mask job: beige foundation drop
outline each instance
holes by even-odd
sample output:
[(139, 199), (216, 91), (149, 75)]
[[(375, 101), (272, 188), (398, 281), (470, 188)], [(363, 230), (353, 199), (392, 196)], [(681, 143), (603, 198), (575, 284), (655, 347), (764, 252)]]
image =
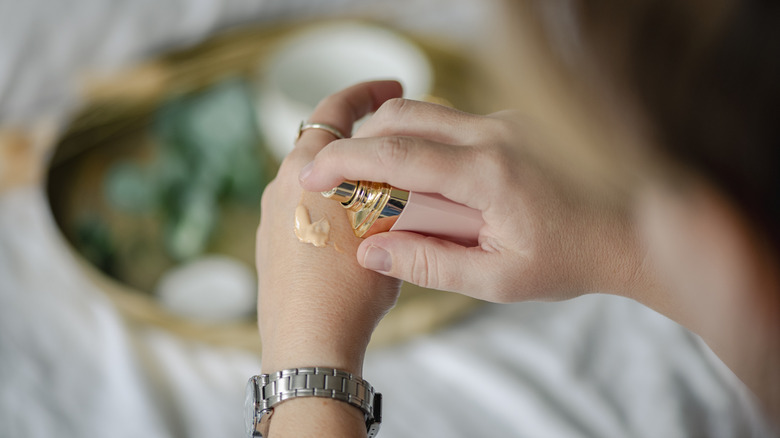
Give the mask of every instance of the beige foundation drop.
[(294, 231), (297, 238), (304, 243), (309, 243), (317, 247), (323, 247), (327, 245), (329, 237), (330, 228), (330, 224), (324, 217), (312, 224), (308, 209), (300, 203), (295, 210), (295, 224)]

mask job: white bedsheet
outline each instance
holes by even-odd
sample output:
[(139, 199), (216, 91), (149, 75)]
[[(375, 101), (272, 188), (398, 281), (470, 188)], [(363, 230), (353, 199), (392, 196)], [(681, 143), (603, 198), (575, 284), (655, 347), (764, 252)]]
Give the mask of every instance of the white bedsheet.
[(365, 372), (386, 392), (387, 428), (393, 431), (389, 436), (490, 437), (748, 437), (771, 436), (758, 417), (751, 396), (697, 338), (666, 318), (631, 301), (613, 296), (589, 296), (563, 303), (526, 303), (490, 306), (456, 327), (370, 356)]
[[(369, 351), (364, 373), (385, 396), (384, 437), (472, 437), (476, 436), (551, 437), (772, 437), (753, 400), (734, 376), (690, 333), (669, 320), (629, 300), (607, 296), (589, 296), (563, 303), (487, 305), (454, 327), (392, 347)], [(261, 369), (257, 355), (188, 342), (154, 329), (129, 327), (112, 303), (84, 278), (51, 219), (44, 196), (37, 187), (16, 189), (0, 197), (0, 437), (241, 437), (243, 387), (247, 377)]]
[[(590, 296), (559, 304), (488, 305), (454, 327), (392, 347), (369, 352), (364, 374), (385, 396), (385, 422), (380, 437), (753, 437), (772, 436), (752, 397), (697, 338), (668, 320), (626, 299), (604, 296)], [(247, 378), (261, 369), (257, 355), (184, 341), (158, 330), (129, 326), (106, 297), (83, 277), (54, 225), (40, 187), (32, 186), (0, 193), (0, 437), (234, 437), (243, 435), (243, 388)], [(358, 4), (382, 4), (378, 1), (252, 0), (0, 0), (0, 125), (64, 117), (77, 99), (71, 83), (85, 69), (112, 69), (167, 47), (195, 41), (225, 24), (251, 19), (271, 20), (284, 15), (337, 13)], [(464, 9), (442, 7), (455, 2), (402, 0), (386, 8), (411, 25), (452, 26), (453, 20), (469, 18), (476, 2), (460, 1)]]
[(347, 15), (355, 17), (378, 17), (416, 31), (437, 34), (446, 33), (449, 38), (457, 38), (464, 49), (477, 39), (482, 27), (479, 23), (491, 1), (459, 0), (395, 0), (388, 2), (381, 0), (0, 0), (0, 124), (17, 123), (25, 124), (43, 117), (64, 117), (78, 101), (78, 87), (87, 71), (91, 74), (111, 71), (165, 50), (194, 44), (219, 29), (248, 22), (266, 22)]

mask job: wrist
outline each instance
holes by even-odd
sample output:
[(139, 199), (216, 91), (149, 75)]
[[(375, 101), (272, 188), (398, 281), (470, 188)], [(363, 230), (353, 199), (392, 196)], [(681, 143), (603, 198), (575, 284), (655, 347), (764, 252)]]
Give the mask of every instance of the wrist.
[(284, 330), (274, 330), (279, 335), (263, 337), (262, 356), (262, 368), (264, 373), (269, 373), (284, 369), (312, 366), (328, 367), (344, 370), (357, 375), (361, 375), (363, 362), (368, 341), (354, 335), (340, 334), (334, 330), (320, 329), (313, 329), (306, 330), (299, 327), (298, 329)]
[(366, 431), (365, 420), (361, 412), (353, 406), (340, 401), (315, 398), (300, 398), (289, 400), (277, 406), (274, 411), (273, 419), (270, 423), (269, 437), (289, 437), (312, 436), (312, 431), (316, 430), (318, 436), (339, 436), (347, 438), (362, 438), (367, 436)]
[(301, 351), (269, 351), (264, 348), (262, 354), (262, 361), (261, 365), (263, 373), (273, 373), (281, 370), (288, 369), (306, 367), (323, 367), (340, 369), (358, 376), (362, 376), (363, 358), (362, 354), (358, 357), (331, 352), (327, 352), (323, 353), (299, 350)]
[[(306, 302), (288, 300), (261, 307), (259, 326), (262, 339), (263, 369), (269, 372), (287, 368), (305, 366), (325, 366), (347, 370), (353, 373), (360, 374), (366, 349), (383, 310), (389, 308), (397, 295), (397, 289), (386, 295), (388, 304), (376, 307), (378, 293), (373, 297), (366, 293), (362, 293), (346, 303), (344, 298), (338, 299), (333, 298), (318, 302), (314, 302), (318, 297), (307, 298)], [(342, 295), (349, 295), (350, 288), (342, 282), (340, 286)], [(371, 292), (382, 288), (365, 288)], [(316, 294), (321, 297), (327, 293)]]

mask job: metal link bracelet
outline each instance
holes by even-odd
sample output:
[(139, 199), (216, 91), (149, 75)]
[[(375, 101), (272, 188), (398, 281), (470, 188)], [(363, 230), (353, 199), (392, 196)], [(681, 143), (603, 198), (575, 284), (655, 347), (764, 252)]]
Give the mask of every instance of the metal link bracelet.
[(377, 435), (381, 421), (381, 397), (368, 382), (347, 372), (331, 368), (309, 367), (283, 370), (272, 374), (264, 374), (250, 378), (247, 388), (247, 426), (250, 437), (261, 437), (266, 436), (269, 420), (275, 406), (284, 401), (299, 397), (323, 397), (346, 402), (360, 409), (364, 415), (369, 438), (373, 438)]

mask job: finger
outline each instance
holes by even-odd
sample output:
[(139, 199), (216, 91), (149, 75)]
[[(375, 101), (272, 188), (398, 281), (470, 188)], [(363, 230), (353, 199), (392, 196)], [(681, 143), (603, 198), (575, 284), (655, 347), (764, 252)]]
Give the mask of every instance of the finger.
[[(354, 122), (377, 109), (387, 100), (402, 95), (402, 86), (396, 81), (374, 81), (357, 84), (331, 95), (322, 100), (317, 106), (310, 117), (308, 122), (328, 124), (347, 136), (351, 133)], [(296, 144), (296, 153), (314, 156), (321, 148), (334, 139), (333, 133), (318, 129), (310, 129), (303, 132)]]
[(488, 279), (483, 273), (487, 273), (489, 269), (480, 269), (479, 265), (490, 256), (478, 248), (468, 248), (443, 240), (408, 232), (389, 232), (375, 235), (364, 240), (359, 247), (356, 256), (359, 264), (368, 269), (427, 288), (465, 293), (472, 296), (478, 296), (481, 290), (485, 290)]
[(471, 203), (478, 203), (487, 183), (480, 175), (489, 175), (490, 160), (476, 148), (443, 144), (416, 137), (386, 137), (339, 140), (328, 145), (316, 156), (311, 166), (307, 166), (306, 173), (301, 173), (301, 185), (305, 190), (314, 191), (329, 190), (345, 180), (363, 180), (385, 182), (402, 189), (423, 192), (439, 193), (452, 200), (477, 208), (482, 207)]
[(379, 108), (354, 134), (353, 138), (370, 137), (403, 136), (415, 136), (428, 138), (442, 143), (457, 144), (471, 144), (474, 140), (473, 136), (475, 131), (473, 125), (484, 119), (484, 117), (470, 114), (441, 105), (425, 102), (403, 99), (386, 100)]

